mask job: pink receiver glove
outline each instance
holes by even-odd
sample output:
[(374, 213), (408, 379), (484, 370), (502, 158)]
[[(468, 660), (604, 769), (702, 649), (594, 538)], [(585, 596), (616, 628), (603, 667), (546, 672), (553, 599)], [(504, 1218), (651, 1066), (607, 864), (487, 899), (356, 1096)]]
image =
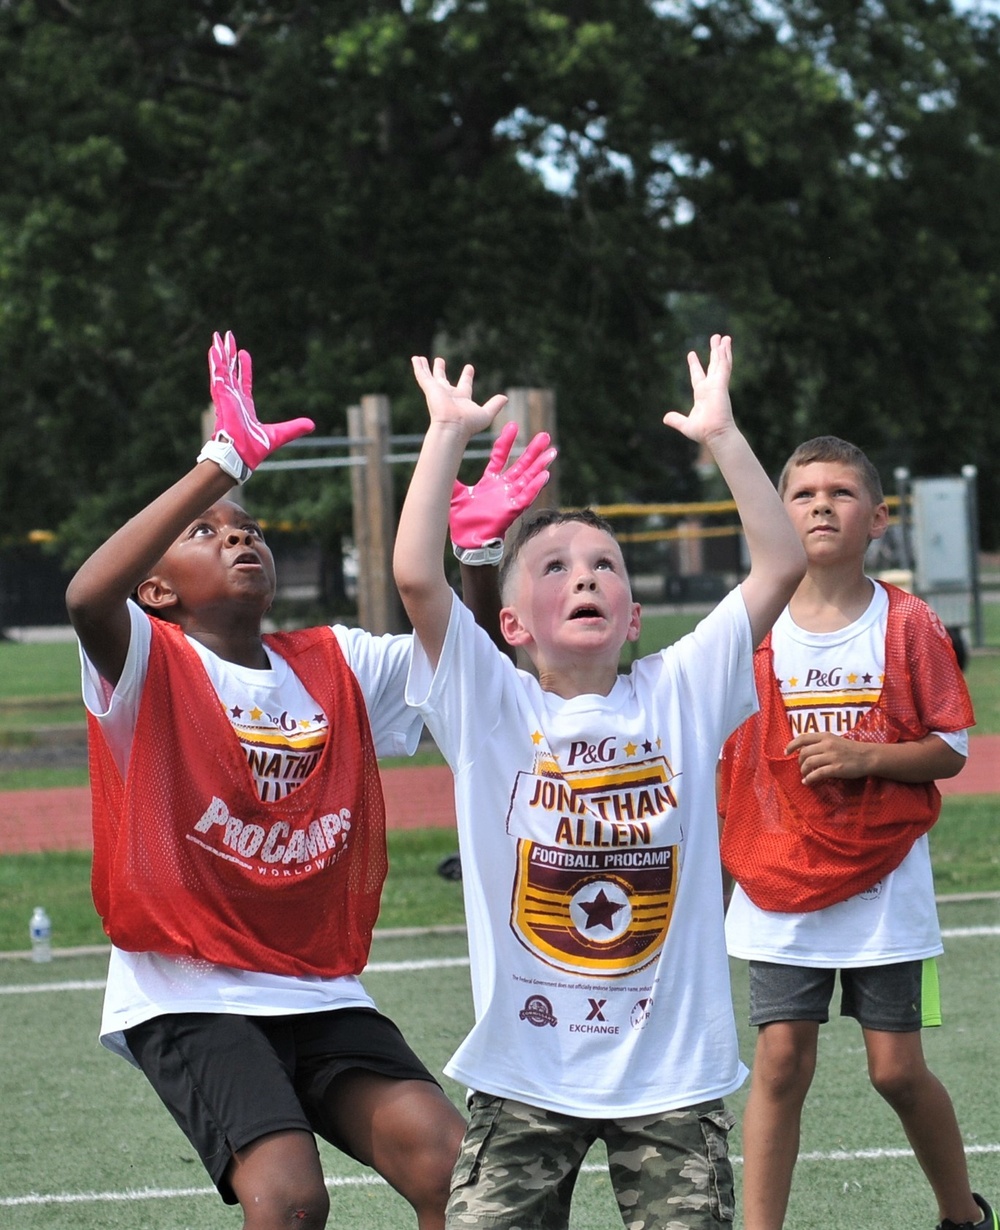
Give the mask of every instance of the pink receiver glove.
[(315, 425), (311, 419), (303, 418), (272, 424), (262, 424), (257, 417), (252, 396), (252, 362), (248, 351), (238, 350), (233, 333), (227, 331), (224, 341), (216, 331), (208, 355), (211, 395), (215, 411), (215, 431), (198, 456), (198, 461), (212, 460), (239, 483), (245, 482), (264, 459), (283, 444), (314, 430)]
[(454, 554), (464, 564), (496, 564), (502, 559), (504, 534), (516, 518), (527, 509), (548, 481), (549, 467), (558, 455), (547, 433), (538, 433), (528, 444), (521, 455), (504, 471), (517, 434), (517, 425), (512, 422), (504, 426), (493, 447), (489, 461), (482, 476), (473, 487), (455, 481), (451, 497), (449, 527)]

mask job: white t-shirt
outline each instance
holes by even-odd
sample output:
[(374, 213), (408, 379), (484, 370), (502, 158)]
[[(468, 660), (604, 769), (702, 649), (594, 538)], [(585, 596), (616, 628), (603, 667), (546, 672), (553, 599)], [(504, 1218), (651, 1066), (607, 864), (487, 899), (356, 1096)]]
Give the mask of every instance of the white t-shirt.
[[(271, 974), (224, 967), (192, 958), (128, 952), (112, 947), (99, 1040), (108, 1048), (131, 1060), (122, 1031), (155, 1016), (176, 1012), (227, 1012), (246, 1015), (278, 1015), (374, 1005), (357, 977), (328, 978)], [(188, 637), (200, 657), (244, 747), (262, 797), (278, 798), (294, 789), (316, 762), (326, 737), (327, 719), (284, 659), (271, 652), (271, 670), (255, 670), (228, 663)], [(412, 637), (373, 637), (362, 630), (337, 626), (332, 629), (365, 697), (376, 753), (380, 756), (411, 754), (416, 748), (422, 725), (419, 715), (405, 704), (404, 687), (411, 656)], [(99, 720), (120, 771), (126, 773), (147, 667), (151, 636), (149, 616), (130, 601), (131, 641), (122, 674), (114, 690), (81, 651), (83, 694), (87, 709)]]
[[(928, 837), (920, 837), (897, 869), (864, 892), (824, 909), (798, 914), (765, 911), (755, 906), (737, 884), (726, 918), (726, 940), (731, 957), (816, 968), (846, 968), (895, 963), (939, 955), (943, 950), (935, 903)], [(831, 633), (811, 633), (796, 626), (786, 607), (772, 630), (774, 665), (794, 735), (810, 730), (840, 734), (846, 732), (879, 698), (885, 663), (885, 641), (888, 600), (884, 587), (873, 583), (873, 600), (855, 623)], [(968, 754), (968, 734), (964, 732), (938, 735), (963, 756)]]
[(727, 734), (756, 709), (750, 623), (739, 591), (734, 591), (690, 635), (619, 676), (608, 696), (588, 694), (565, 700), (544, 690), (494, 646), (456, 597), (436, 672), (417, 642), (406, 695), (419, 709), (456, 776), (456, 797), (476, 1023), (444, 1071), (474, 1089), (581, 1117), (623, 1117), (659, 1112), (726, 1095), (739, 1087), (747, 1073), (739, 1058), (723, 932), (715, 793), (715, 763)]

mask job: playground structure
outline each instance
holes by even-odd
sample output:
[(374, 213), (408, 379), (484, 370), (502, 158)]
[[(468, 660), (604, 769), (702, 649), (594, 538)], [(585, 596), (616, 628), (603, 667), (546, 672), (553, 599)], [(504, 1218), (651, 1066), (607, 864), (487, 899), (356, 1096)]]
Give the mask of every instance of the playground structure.
[[(871, 546), (868, 571), (910, 589), (928, 601), (950, 631), (960, 657), (970, 646), (983, 646), (976, 466), (966, 465), (960, 476), (915, 478), (902, 466), (895, 470), (896, 493), (887, 495), (891, 521), (886, 536)], [(355, 575), (358, 624), (376, 633), (406, 631), (406, 624), (392, 579), (391, 556), (395, 532), (394, 466), (414, 463), (423, 435), (394, 435), (391, 431), (391, 403), (386, 395), (367, 395), (346, 411), (347, 435), (310, 436), (287, 443), (278, 457), (263, 462), (258, 471), (350, 469), (353, 542), (350, 557)], [(647, 604), (711, 606), (746, 573), (746, 549), (733, 500), (599, 505), (595, 510), (614, 523), (638, 599)], [(68, 578), (42, 544), (53, 536), (41, 533), (0, 555), (0, 628), (65, 624), (64, 592)], [(465, 457), (486, 460), (495, 436), (507, 421), (517, 422), (521, 447), (538, 431), (547, 431), (558, 445), (555, 393), (545, 388), (510, 388), (507, 404), (489, 433), (476, 438)], [(277, 533), (271, 538), (279, 555), (279, 577), (295, 600), (315, 600), (320, 592), (319, 550), (306, 549), (294, 568), (288, 568)], [(539, 507), (559, 507), (559, 461), (538, 500)], [(719, 486), (709, 459), (699, 457), (696, 469), (710, 491)], [(203, 414), (202, 432), (213, 430), (214, 411)]]
[[(392, 465), (415, 462), (423, 435), (392, 435), (390, 398), (382, 394), (363, 397), (358, 405), (347, 408), (347, 436), (307, 437), (285, 444), (282, 456), (262, 463), (258, 472), (328, 468), (350, 468), (353, 535), (357, 561), (357, 604), (359, 625), (376, 634), (408, 630), (392, 577), (392, 551), (395, 534)], [(488, 459), (494, 437), (508, 421), (517, 422), (521, 447), (539, 431), (546, 431), (557, 444), (554, 393), (547, 389), (515, 388), (507, 390), (508, 402), (492, 425), (492, 435), (477, 438), (477, 443), (466, 452), (466, 458)], [(539, 507), (557, 507), (559, 502), (558, 470), (555, 466), (550, 479), (535, 503)], [(344, 454), (296, 458), (285, 455), (292, 449), (341, 448)]]
[[(887, 496), (891, 523), (886, 538), (872, 544), (869, 570), (916, 593), (927, 601), (949, 629), (961, 661), (970, 645), (983, 645), (976, 468), (967, 464), (959, 477), (913, 478), (903, 466), (894, 471), (898, 492)], [(284, 447), (345, 449), (346, 455), (295, 458), (286, 456), (263, 463), (261, 471), (350, 467), (356, 560), (358, 623), (376, 633), (405, 631), (405, 619), (392, 581), (391, 558), (395, 527), (391, 466), (415, 462), (422, 435), (392, 435), (390, 398), (373, 394), (347, 410), (347, 436), (306, 437)], [(613, 522), (640, 599), (671, 604), (713, 604), (746, 573), (746, 551), (735, 503), (729, 499), (716, 501), (598, 505), (594, 510)], [(538, 431), (546, 431), (558, 443), (555, 395), (550, 389), (513, 388), (490, 436), (481, 436), (466, 458), (487, 458), (492, 440), (508, 420), (518, 423), (521, 446)], [(559, 507), (558, 461), (537, 503), (541, 507)], [(704, 479), (713, 466), (702, 458), (697, 468)]]

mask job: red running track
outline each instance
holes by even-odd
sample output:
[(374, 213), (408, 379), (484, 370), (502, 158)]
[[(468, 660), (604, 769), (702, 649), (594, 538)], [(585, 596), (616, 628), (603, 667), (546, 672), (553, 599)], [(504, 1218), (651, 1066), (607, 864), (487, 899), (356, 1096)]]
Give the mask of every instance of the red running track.
[[(0, 855), (53, 850), (85, 850), (91, 848), (89, 789), (85, 787), (23, 791), (0, 791)], [(445, 765), (384, 769), (382, 775), (389, 829), (455, 827), (451, 772)], [(942, 794), (1000, 794), (1000, 736), (983, 735), (970, 738), (970, 755), (964, 770), (956, 777), (939, 783)]]

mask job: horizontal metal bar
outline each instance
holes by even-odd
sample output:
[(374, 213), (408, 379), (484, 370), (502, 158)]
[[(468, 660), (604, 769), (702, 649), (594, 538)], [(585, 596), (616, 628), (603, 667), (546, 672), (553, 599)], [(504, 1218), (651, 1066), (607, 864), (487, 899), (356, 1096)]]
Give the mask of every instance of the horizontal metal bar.
[(257, 468), (257, 472), (267, 471), (342, 468), (358, 467), (366, 464), (366, 459), (362, 457), (318, 457), (316, 458), (270, 460), (262, 462)]

